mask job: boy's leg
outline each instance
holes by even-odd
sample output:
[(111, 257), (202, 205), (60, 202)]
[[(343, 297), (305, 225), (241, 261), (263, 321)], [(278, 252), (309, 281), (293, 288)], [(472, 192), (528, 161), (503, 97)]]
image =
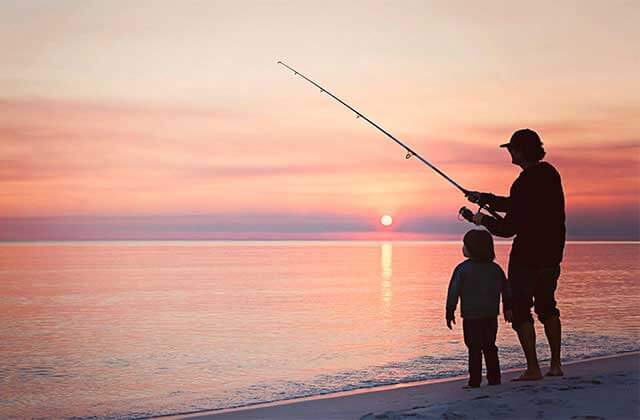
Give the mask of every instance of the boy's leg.
[(463, 319), (463, 329), (465, 345), (468, 347), (468, 352), (469, 356), (468, 360), (469, 364), (469, 386), (474, 387), (479, 387), (482, 379), (482, 360), (481, 337), (481, 330), (478, 329), (477, 320), (471, 320)]
[(484, 320), (482, 353), (484, 353), (485, 362), (487, 370), (487, 380), (490, 385), (496, 385), (501, 383), (501, 376), (497, 346), (495, 344), (498, 326), (497, 318), (492, 318)]

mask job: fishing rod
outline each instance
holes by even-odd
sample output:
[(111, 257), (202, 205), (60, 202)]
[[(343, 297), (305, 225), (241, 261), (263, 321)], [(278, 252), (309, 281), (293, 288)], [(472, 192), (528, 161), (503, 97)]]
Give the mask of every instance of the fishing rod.
[[(282, 61), (278, 61), (277, 63), (292, 71), (294, 75), (299, 76), (319, 89), (321, 93), (325, 93), (356, 114), (357, 118), (363, 119), (383, 133), (400, 146), (405, 149), (406, 153), (405, 158), (409, 159), (414, 156), (426, 165), (444, 178), (467, 197), (471, 191), (464, 188), (435, 166), (421, 156), (411, 148), (388, 132), (376, 123), (332, 93), (314, 81)], [(474, 214), (466, 207), (462, 207), (459, 212), (461, 216), (470, 221)], [(484, 203), (477, 203), (484, 209), (497, 219), (502, 220), (503, 217), (490, 208)]]

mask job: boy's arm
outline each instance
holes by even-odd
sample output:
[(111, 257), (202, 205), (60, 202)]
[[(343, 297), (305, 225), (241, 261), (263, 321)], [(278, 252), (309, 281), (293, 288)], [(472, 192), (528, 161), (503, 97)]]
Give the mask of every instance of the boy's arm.
[(460, 293), (461, 279), (461, 275), (460, 270), (458, 265), (454, 271), (451, 278), (448, 289), (446, 307), (446, 319), (449, 320), (454, 319), (454, 315)]
[(503, 270), (499, 267), (498, 267), (502, 278), (501, 283), (501, 291), (503, 307), (503, 313), (505, 317), (505, 320), (510, 321), (511, 316), (510, 311), (511, 311), (512, 299), (511, 288), (510, 283), (507, 279), (505, 275)]

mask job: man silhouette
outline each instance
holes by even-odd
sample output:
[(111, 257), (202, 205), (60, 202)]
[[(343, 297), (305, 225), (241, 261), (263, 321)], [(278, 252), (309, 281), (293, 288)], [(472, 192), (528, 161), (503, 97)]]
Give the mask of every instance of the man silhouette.
[(509, 197), (499, 197), (490, 193), (472, 192), (468, 194), (469, 201), (487, 205), (495, 211), (507, 212), (503, 221), (478, 212), (474, 217), (474, 224), (485, 226), (493, 235), (504, 237), (515, 236), (509, 258), (508, 277), (512, 291), (513, 328), (517, 333), (527, 361), (527, 370), (517, 380), (540, 380), (542, 376), (536, 353), (534, 321), (530, 311), (532, 306), (543, 324), (551, 352), (551, 364), (546, 376), (563, 376), (560, 357), (561, 339), (561, 324), (554, 294), (559, 276), (565, 241), (565, 220), (564, 197), (560, 175), (553, 166), (541, 160), (546, 156), (538, 133), (528, 129), (515, 131), (509, 142), (500, 146), (507, 148), (511, 155), (512, 163), (524, 169), (511, 186)]

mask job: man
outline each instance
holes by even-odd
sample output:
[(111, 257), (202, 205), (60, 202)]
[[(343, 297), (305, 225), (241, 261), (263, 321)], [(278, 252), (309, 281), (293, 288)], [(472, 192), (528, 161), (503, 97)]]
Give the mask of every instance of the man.
[(471, 202), (485, 204), (497, 212), (507, 212), (503, 221), (479, 212), (474, 218), (474, 223), (485, 226), (493, 235), (504, 237), (515, 236), (510, 254), (508, 276), (512, 291), (513, 328), (517, 333), (527, 361), (527, 370), (517, 380), (536, 380), (543, 379), (535, 349), (536, 336), (530, 308), (534, 307), (539, 319), (543, 324), (551, 352), (551, 364), (546, 376), (563, 376), (560, 358), (561, 336), (561, 324), (554, 294), (557, 286), (565, 241), (565, 221), (564, 196), (560, 176), (553, 166), (542, 160), (545, 155), (541, 140), (537, 133), (529, 129), (515, 131), (508, 143), (501, 145), (511, 153), (512, 163), (524, 169), (511, 187), (509, 197), (500, 197), (489, 193), (471, 192), (467, 196)]

